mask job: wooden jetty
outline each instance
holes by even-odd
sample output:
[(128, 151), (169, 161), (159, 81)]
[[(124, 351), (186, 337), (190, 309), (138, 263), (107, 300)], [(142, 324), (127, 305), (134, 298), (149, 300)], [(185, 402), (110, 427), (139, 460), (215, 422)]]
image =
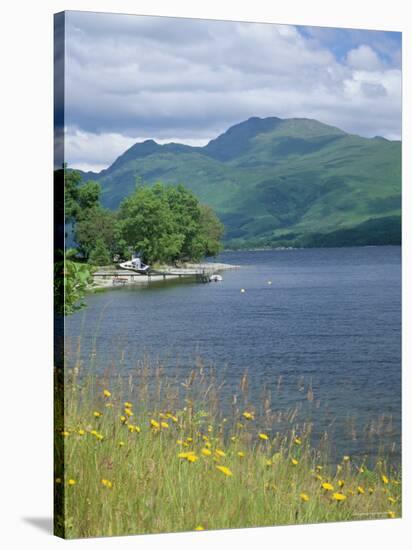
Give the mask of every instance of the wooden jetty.
[(148, 282), (156, 280), (165, 280), (168, 278), (178, 278), (189, 277), (194, 278), (199, 282), (208, 283), (210, 276), (214, 273), (216, 269), (212, 264), (209, 268), (207, 264), (197, 268), (171, 268), (164, 270), (152, 270), (146, 274), (141, 274), (131, 270), (119, 269), (103, 270), (95, 272), (93, 275), (95, 282), (103, 282), (107, 284), (111, 280), (113, 285), (123, 285), (135, 283)]

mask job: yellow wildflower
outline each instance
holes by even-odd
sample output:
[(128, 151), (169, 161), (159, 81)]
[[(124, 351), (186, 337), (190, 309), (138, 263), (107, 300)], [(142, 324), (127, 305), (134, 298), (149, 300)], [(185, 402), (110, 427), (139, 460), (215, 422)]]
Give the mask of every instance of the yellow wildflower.
[(238, 451), (237, 454), (240, 458), (243, 458), (245, 455), (245, 453), (241, 451)]
[(323, 466), (319, 465), (317, 465), (316, 468), (316, 470), (321, 471), (323, 468)]
[(124, 441), (119, 441), (118, 444), (119, 447), (121, 447), (125, 445)]
[(70, 435), (69, 431), (62, 431), (62, 435), (65, 437), (68, 437)]
[(393, 518), (392, 519), (396, 517), (396, 515), (394, 511), (390, 510), (388, 510), (387, 513), (389, 518)]
[(294, 442), (297, 445), (301, 445), (302, 441), (300, 437), (295, 437)]
[(365, 472), (365, 468), (362, 466), (358, 468), (359, 473), (363, 473)]
[(338, 480), (338, 486), (342, 488), (344, 486), (345, 482), (344, 480)]
[(383, 474), (381, 477), (382, 481), (384, 484), (388, 484), (389, 482), (389, 480), (386, 475)]
[(305, 502), (309, 501), (309, 497), (310, 498), (306, 493), (302, 492), (301, 494), (300, 492), (300, 499), (304, 502)]
[(254, 420), (254, 414), (252, 412), (248, 411), (244, 411), (242, 414), (243, 417), (248, 420)]
[(98, 418), (102, 416), (103, 414), (99, 411), (94, 411), (93, 413), (94, 417)]
[(201, 453), (205, 456), (210, 456), (212, 454), (211, 450), (207, 448), (203, 448), (201, 451)]
[(128, 421), (127, 420), (126, 416), (122, 415), (120, 417), (121, 422), (124, 424)]
[(394, 497), (390, 496), (389, 498), (388, 496), (388, 501), (393, 504), (397, 503), (396, 502), (396, 499)]
[(272, 465), (272, 461), (270, 459), (266, 459), (265, 461), (265, 465), (267, 466), (271, 466)]
[(297, 459), (293, 458), (291, 460), (292, 465), (296, 466), (297, 464), (298, 466), (299, 461)]
[(315, 477), (315, 478), (320, 481), (324, 478), (319, 474), (316, 474)]
[(190, 443), (193, 442), (193, 438), (191, 437), (187, 437), (186, 441)]
[(263, 433), (259, 433), (259, 438), (262, 440), (269, 440), (269, 436), (267, 434)]
[(323, 482), (321, 485), (324, 490), (329, 491), (333, 491), (334, 488), (333, 485), (328, 482)]
[(186, 459), (188, 462), (192, 462), (192, 463), (196, 462), (199, 458), (197, 455), (193, 454), (189, 454), (186, 458)]
[(166, 429), (169, 428), (169, 424), (167, 422), (163, 421), (160, 424), (162, 428)]
[(373, 488), (369, 488), (368, 492), (369, 492), (370, 495), (374, 493), (374, 489)]
[(357, 489), (358, 494), (364, 494), (365, 492), (364, 488), (362, 486), (358, 486)]
[(85, 430), (81, 429), (78, 430), (78, 435), (83, 436), (85, 434)]
[(134, 415), (133, 411), (129, 408), (125, 408), (124, 410), (124, 414), (129, 417), (133, 416)]
[(106, 479), (102, 479), (101, 482), (101, 484), (107, 488), (111, 489), (112, 487), (113, 486), (111, 481)]
[(228, 476), (232, 476), (233, 474), (231, 470), (227, 467), (223, 466), (216, 466), (216, 469), (223, 473), (224, 475)]
[(333, 499), (337, 501), (342, 501), (346, 500), (347, 496), (341, 493), (334, 493), (332, 496)]
[(70, 486), (74, 486), (76, 484), (76, 480), (72, 479), (69, 479), (68, 481), (68, 485)]
[(153, 419), (151, 419), (150, 422), (151, 427), (157, 430), (160, 429), (160, 423)]
[(348, 455), (344, 455), (343, 457), (343, 461), (345, 462), (349, 462), (350, 460), (350, 456)]
[(132, 408), (133, 406), (134, 405), (130, 402), (124, 402), (124, 407), (127, 408)]
[(103, 393), (104, 397), (109, 398), (111, 396), (111, 392), (109, 390), (105, 389), (104, 388)]
[(201, 525), (197, 525), (199, 526), (196, 526), (194, 530), (197, 531), (203, 531), (204, 529), (205, 528)]
[(130, 433), (133, 433), (135, 429), (133, 425), (128, 425), (128, 429)]
[(225, 457), (226, 455), (226, 453), (220, 449), (216, 449), (215, 452), (216, 455), (220, 457)]

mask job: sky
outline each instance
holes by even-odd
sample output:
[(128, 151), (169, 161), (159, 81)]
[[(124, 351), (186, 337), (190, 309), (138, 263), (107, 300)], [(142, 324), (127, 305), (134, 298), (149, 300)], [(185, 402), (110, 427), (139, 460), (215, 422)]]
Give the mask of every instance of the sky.
[(146, 139), (154, 139), (159, 143), (176, 142), (202, 146), (235, 124), (252, 117), (312, 118), (365, 137), (381, 136), (391, 139), (401, 139), (401, 33), (394, 32), (251, 23), (83, 12), (65, 12), (65, 158), (70, 167), (98, 171), (107, 167), (130, 146)]

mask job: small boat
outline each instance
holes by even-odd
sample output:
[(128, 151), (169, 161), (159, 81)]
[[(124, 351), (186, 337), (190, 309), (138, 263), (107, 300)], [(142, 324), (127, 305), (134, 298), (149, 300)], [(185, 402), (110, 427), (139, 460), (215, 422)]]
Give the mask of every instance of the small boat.
[(132, 259), (129, 261), (124, 262), (119, 264), (119, 268), (120, 267), (124, 269), (131, 270), (141, 274), (148, 274), (149, 270), (150, 270), (150, 266), (143, 263), (139, 255), (133, 255)]
[(218, 274), (214, 274), (209, 277), (209, 282), (219, 282), (223, 280), (222, 276)]

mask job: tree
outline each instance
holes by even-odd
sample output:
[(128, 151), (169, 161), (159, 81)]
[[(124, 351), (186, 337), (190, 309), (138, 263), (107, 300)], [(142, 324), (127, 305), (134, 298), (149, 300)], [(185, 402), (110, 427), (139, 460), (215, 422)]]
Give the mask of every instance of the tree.
[(112, 211), (102, 208), (100, 206), (87, 209), (77, 222), (75, 227), (74, 238), (79, 247), (79, 251), (83, 254), (86, 259), (89, 259), (96, 248), (99, 241), (103, 243), (108, 255), (111, 256), (119, 252), (118, 237), (116, 227), (116, 214)]
[(89, 262), (94, 265), (106, 265), (111, 263), (112, 259), (110, 252), (105, 243), (103, 239), (97, 239), (94, 247), (90, 255)]
[(202, 252), (204, 256), (215, 256), (221, 251), (221, 242), (224, 232), (224, 226), (220, 221), (211, 207), (202, 204), (200, 207), (201, 212), (200, 221), (200, 231), (203, 248)]
[(88, 286), (92, 284), (93, 280), (91, 268), (86, 264), (83, 264), (73, 261), (76, 251), (72, 249), (68, 249), (65, 253), (61, 252), (61, 259), (55, 262), (54, 269), (54, 283), (55, 313), (58, 315), (70, 315), (75, 311), (85, 307), (84, 299)]
[(86, 211), (99, 205), (101, 191), (101, 187), (99, 183), (94, 181), (89, 181), (82, 184), (82, 176), (78, 171), (64, 169), (64, 189), (65, 211), (65, 220), (66, 224), (76, 224), (80, 217), (84, 215)]

